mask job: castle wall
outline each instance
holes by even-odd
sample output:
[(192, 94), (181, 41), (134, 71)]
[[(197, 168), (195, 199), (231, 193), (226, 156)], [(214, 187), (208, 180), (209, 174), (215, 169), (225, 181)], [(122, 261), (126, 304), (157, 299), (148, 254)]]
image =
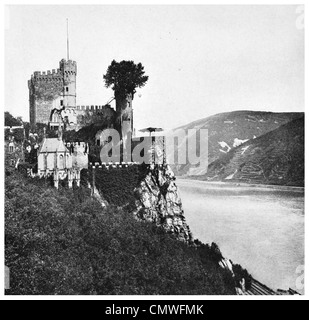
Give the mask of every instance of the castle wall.
[(77, 129), (91, 124), (92, 123), (101, 122), (105, 120), (112, 123), (115, 116), (115, 110), (108, 105), (94, 105), (88, 106), (82, 105), (84, 106), (76, 106), (76, 108), (69, 108), (63, 111), (62, 115), (64, 119), (66, 116), (72, 128), (74, 127)]
[(63, 100), (63, 80), (62, 75), (59, 69), (57, 71), (55, 70), (44, 72), (36, 72), (31, 76), (31, 80), (28, 81), (29, 92), (30, 114), (30, 121), (31, 125), (35, 125), (37, 123), (43, 123), (48, 124), (50, 118), (51, 112), (54, 108), (61, 108), (61, 100)]

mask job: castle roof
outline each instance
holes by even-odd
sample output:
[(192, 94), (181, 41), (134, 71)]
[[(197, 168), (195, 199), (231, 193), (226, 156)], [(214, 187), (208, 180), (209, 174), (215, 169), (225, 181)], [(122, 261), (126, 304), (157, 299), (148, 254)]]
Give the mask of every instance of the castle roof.
[(63, 152), (69, 152), (69, 151), (62, 140), (60, 140), (57, 138), (45, 138), (39, 152), (42, 153), (46, 153), (46, 152), (50, 153)]

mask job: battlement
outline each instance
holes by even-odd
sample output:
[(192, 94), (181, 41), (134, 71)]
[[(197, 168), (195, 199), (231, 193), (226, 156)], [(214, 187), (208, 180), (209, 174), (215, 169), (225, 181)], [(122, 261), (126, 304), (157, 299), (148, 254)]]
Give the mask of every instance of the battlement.
[(61, 75), (60, 69), (53, 69), (45, 72), (46, 71), (40, 72), (42, 71), (35, 71), (31, 76), (31, 80), (29, 81), (36, 82), (59, 82), (63, 80), (62, 77), (62, 73)]
[(98, 111), (103, 110), (110, 109), (114, 110), (113, 109), (110, 105), (80, 105), (76, 106), (76, 110), (79, 111)]
[(63, 79), (63, 73), (66, 74), (76, 74), (76, 65), (77, 67), (76, 61), (70, 60), (66, 61), (65, 59), (62, 59), (59, 64), (59, 68), (46, 71), (35, 71), (31, 76), (31, 80), (38, 81), (54, 81), (52, 80), (58, 81), (62, 81)]
[(53, 70), (49, 70), (45, 72), (46, 71), (35, 71), (33, 74), (33, 76), (41, 76), (56, 75), (54, 74), (59, 75), (61, 75), (60, 70), (61, 69), (51, 69)]
[(140, 164), (136, 162), (108, 162), (110, 163), (103, 162), (99, 162), (91, 163), (90, 161), (89, 166), (89, 168), (92, 169), (104, 169), (108, 170), (113, 169), (119, 169), (131, 167), (138, 167)]
[(59, 63), (59, 65), (60, 69), (63, 74), (68, 76), (69, 75), (76, 75), (77, 71), (77, 66), (76, 62), (72, 60), (68, 60), (62, 59)]
[(77, 67), (76, 66), (76, 61), (63, 59), (60, 61), (60, 67), (63, 65), (69, 65)]
[[(94, 163), (90, 162), (89, 165), (89, 169), (107, 169), (105, 170), (114, 169), (120, 169), (124, 168), (135, 167), (137, 168), (141, 166), (142, 165), (138, 162), (107, 162), (109, 163), (103, 162), (96, 162)], [(162, 164), (159, 164), (149, 165), (149, 168), (152, 169), (156, 168), (161, 169), (165, 167), (166, 167), (166, 165), (161, 163)]]

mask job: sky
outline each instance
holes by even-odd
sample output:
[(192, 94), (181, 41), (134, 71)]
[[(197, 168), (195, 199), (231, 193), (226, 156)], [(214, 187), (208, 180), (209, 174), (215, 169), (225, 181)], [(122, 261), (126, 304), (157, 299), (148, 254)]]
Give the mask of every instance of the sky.
[(138, 89), (133, 102), (135, 127), (138, 129), (153, 126), (169, 129), (218, 113), (239, 110), (248, 110), (282, 112), (304, 112), (304, 30), (302, 26), (302, 10), (297, 6), (210, 6), (206, 5), (136, 6), (132, 5), (100, 6), (29, 6), (6, 6), (5, 15), (5, 109), (16, 116), (22, 116), (25, 121), (29, 121), (29, 96), (27, 82), (34, 71), (45, 71), (58, 68), (60, 59), (66, 58), (66, 19), (69, 18), (70, 59), (77, 61), (77, 105), (102, 105), (108, 102), (113, 95), (113, 91), (104, 87), (103, 76), (112, 60), (132, 60), (136, 63), (141, 62), (149, 79), (145, 87)]

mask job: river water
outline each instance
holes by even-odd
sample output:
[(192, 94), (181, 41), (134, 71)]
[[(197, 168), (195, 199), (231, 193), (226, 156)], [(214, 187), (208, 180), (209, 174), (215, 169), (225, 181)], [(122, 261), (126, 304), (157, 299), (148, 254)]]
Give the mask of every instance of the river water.
[(303, 284), (304, 246), (304, 191), (300, 189), (283, 190), (279, 188), (269, 188), (231, 185), (222, 183), (214, 184), (201, 181), (178, 179), (177, 183), (182, 200), (186, 219), (193, 233), (194, 237), (206, 243), (214, 242), (218, 244), (224, 256), (241, 265), (249, 271), (253, 277), (275, 290), (292, 288), (303, 294), (304, 290), (296, 283)]

